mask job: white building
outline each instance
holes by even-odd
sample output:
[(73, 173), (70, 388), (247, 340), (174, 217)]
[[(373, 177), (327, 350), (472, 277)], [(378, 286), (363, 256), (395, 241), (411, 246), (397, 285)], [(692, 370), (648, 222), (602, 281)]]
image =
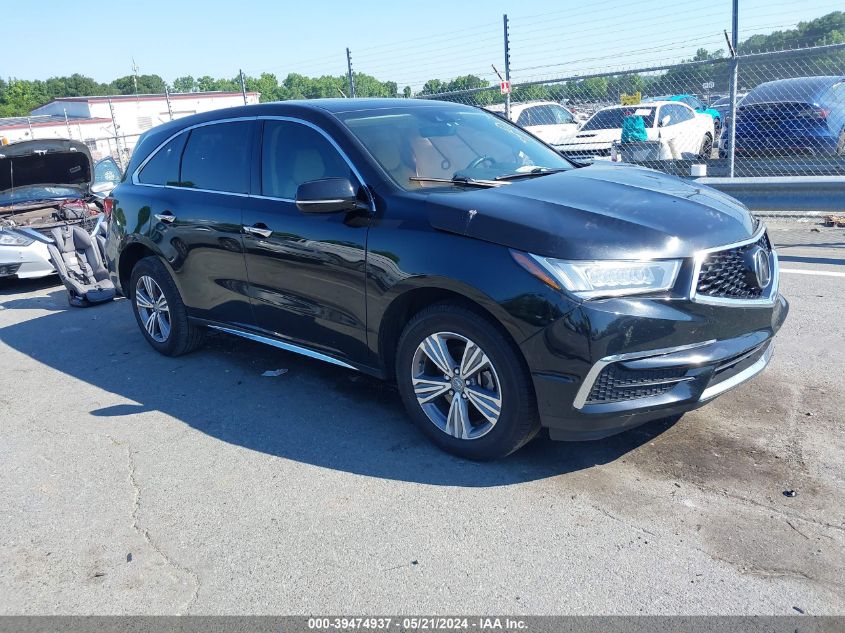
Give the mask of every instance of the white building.
[[(90, 149), (95, 160), (107, 155), (112, 155), (125, 161), (134, 147), (139, 135), (150, 128), (165, 122), (193, 114), (245, 104), (243, 94), (239, 92), (206, 92), (202, 93), (177, 93), (169, 95), (169, 107), (166, 95), (120, 95), (58, 98), (33, 110), (29, 117), (0, 118), (0, 143), (43, 138), (70, 138), (83, 141)], [(246, 92), (246, 104), (258, 103), (260, 92)]]

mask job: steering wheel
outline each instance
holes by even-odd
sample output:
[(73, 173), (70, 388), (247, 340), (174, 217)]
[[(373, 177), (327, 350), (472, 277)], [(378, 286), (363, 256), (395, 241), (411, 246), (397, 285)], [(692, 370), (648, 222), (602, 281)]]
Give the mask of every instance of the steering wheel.
[(483, 155), (476, 158), (471, 161), (465, 168), (466, 172), (467, 171), (475, 169), (480, 166), (486, 162), (488, 162), (490, 167), (495, 166), (498, 162), (492, 157), (487, 155)]

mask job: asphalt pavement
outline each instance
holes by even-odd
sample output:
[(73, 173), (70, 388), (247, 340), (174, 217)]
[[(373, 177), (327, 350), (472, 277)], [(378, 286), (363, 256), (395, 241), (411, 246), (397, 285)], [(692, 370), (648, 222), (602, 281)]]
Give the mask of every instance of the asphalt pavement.
[[(0, 285), (0, 614), (370, 614), (375, 613), (642, 614), (840, 614), (845, 612), (845, 342), (845, 229), (830, 229), (808, 222), (772, 220), (769, 227), (782, 259), (781, 289), (792, 305), (769, 368), (757, 378), (677, 421), (654, 423), (601, 442), (568, 444), (539, 439), (506, 460), (488, 464), (466, 462), (438, 452), (407, 420), (394, 387), (352, 372), (225, 335), (214, 335), (200, 351), (177, 359), (159, 356), (144, 342), (125, 299), (91, 309), (70, 309), (55, 279)], [(289, 371), (273, 378), (261, 374), (274, 368)]]

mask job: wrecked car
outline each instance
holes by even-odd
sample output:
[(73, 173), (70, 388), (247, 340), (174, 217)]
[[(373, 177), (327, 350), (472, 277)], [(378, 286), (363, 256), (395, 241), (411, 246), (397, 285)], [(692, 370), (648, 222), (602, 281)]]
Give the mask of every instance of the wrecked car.
[(56, 273), (47, 249), (53, 228), (76, 224), (91, 235), (102, 213), (101, 202), (90, 190), (93, 172), (90, 153), (83, 143), (69, 140), (47, 139), (15, 143), (0, 148), (0, 277), (37, 278)]
[(108, 183), (92, 185), (94, 171), (90, 153), (84, 144), (76, 141), (59, 139), (46, 139), (20, 142), (0, 148), (0, 277), (35, 278), (43, 277), (57, 272), (67, 288), (71, 305), (84, 305), (113, 297), (113, 290), (102, 265), (105, 231), (102, 203), (98, 196), (114, 186)]

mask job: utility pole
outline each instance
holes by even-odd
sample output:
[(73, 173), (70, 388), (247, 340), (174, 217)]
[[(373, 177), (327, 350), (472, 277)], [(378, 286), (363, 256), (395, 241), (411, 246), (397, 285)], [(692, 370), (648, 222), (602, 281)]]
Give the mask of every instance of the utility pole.
[(736, 101), (738, 78), (738, 56), (737, 52), (738, 44), (738, 8), (739, 0), (733, 0), (732, 5), (732, 29), (731, 38), (729, 45), (731, 56), (730, 97), (728, 144), (728, 171), (729, 177), (733, 178), (735, 171), (735, 155), (736, 109), (737, 105)]
[(510, 61), (509, 38), (509, 23), (507, 14), (503, 14), (504, 48), (504, 62), (505, 80), (509, 87), (508, 91), (505, 95), (505, 119), (510, 120), (511, 101), (510, 86)]
[(67, 108), (63, 108), (63, 111), (67, 130), (69, 139), (72, 139), (72, 134), (66, 109)]
[(351, 56), (351, 51), (347, 46), (346, 50), (347, 62), (348, 75), (349, 91), (351, 98), (355, 98), (355, 88), (353, 72)]
[(121, 153), (119, 140), (118, 133), (119, 126), (117, 125), (113, 103), (111, 99), (108, 99), (108, 103), (109, 105), (114, 132), (114, 137), (117, 155), (119, 164), (122, 170), (124, 169), (123, 158)]
[(245, 79), (243, 71), (239, 69), (240, 80), (242, 91), (244, 105), (247, 105), (247, 95), (245, 83)]
[(137, 99), (138, 93), (138, 72), (139, 68), (133, 57), (132, 60), (133, 82), (134, 82), (134, 92)]
[(173, 115), (170, 97), (169, 89), (166, 83), (165, 85), (165, 94), (168, 111), (170, 121), (174, 120), (173, 119)]

